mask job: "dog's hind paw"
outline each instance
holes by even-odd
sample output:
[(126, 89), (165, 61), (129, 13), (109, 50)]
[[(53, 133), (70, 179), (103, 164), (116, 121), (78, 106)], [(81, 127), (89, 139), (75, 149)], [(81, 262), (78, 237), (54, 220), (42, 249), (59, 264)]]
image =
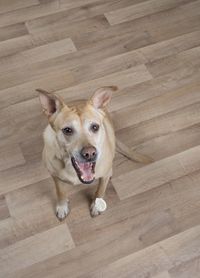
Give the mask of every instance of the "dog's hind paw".
[(61, 204), (57, 204), (56, 209), (56, 214), (57, 218), (61, 221), (64, 220), (69, 213), (70, 209), (69, 211), (69, 206), (67, 201)]
[(94, 217), (99, 215), (104, 211), (106, 210), (107, 206), (106, 202), (101, 198), (96, 198), (92, 203), (90, 209), (91, 216)]

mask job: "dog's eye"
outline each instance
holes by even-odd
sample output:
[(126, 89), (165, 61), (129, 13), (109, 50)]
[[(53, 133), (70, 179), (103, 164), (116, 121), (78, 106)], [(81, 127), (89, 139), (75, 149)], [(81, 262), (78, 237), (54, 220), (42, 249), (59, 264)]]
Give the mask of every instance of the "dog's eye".
[(94, 132), (94, 133), (98, 131), (99, 129), (99, 125), (97, 124), (92, 124), (91, 127), (92, 132)]
[(73, 133), (73, 129), (70, 127), (66, 127), (62, 129), (62, 132), (66, 135), (72, 135)]

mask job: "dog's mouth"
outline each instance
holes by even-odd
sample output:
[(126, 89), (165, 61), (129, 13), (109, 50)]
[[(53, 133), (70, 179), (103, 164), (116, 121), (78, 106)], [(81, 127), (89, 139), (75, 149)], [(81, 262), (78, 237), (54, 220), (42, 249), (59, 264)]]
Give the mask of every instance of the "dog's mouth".
[(96, 163), (95, 161), (89, 162), (81, 162), (77, 160), (73, 157), (71, 158), (72, 164), (73, 166), (76, 171), (78, 177), (81, 182), (85, 184), (89, 184), (93, 182), (95, 178), (95, 167)]

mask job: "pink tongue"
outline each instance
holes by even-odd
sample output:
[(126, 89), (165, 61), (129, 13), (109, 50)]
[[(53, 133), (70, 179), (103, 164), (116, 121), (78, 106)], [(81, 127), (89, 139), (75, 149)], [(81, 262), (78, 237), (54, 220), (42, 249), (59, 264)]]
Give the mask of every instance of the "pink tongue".
[(81, 176), (83, 180), (87, 181), (91, 181), (94, 177), (94, 174), (92, 172), (92, 163), (86, 162), (88, 163), (78, 163), (80, 169), (82, 174)]

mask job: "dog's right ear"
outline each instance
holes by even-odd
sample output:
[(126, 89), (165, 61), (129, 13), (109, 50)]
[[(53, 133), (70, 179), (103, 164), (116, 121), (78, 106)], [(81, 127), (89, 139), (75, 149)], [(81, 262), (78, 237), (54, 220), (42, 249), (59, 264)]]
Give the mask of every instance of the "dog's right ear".
[(37, 92), (39, 92), (39, 97), (43, 110), (43, 111), (48, 118), (54, 114), (54, 113), (58, 112), (63, 108), (64, 104), (64, 103), (60, 97), (56, 95), (50, 93), (41, 89), (36, 89)]
[(106, 87), (102, 87), (96, 90), (94, 94), (91, 99), (91, 101), (94, 107), (97, 109), (105, 107), (110, 101), (112, 96), (112, 92), (117, 90), (118, 89), (117, 86), (104, 86)]

